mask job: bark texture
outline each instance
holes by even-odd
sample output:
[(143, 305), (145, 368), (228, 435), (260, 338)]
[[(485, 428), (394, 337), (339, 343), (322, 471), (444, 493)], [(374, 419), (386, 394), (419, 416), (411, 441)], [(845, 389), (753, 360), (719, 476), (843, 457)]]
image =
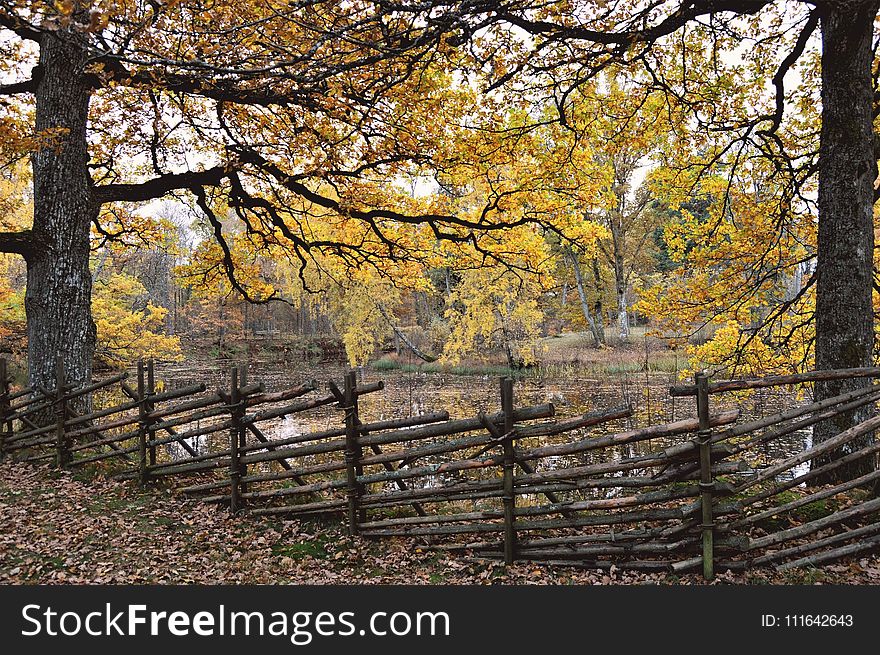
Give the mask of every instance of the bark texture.
[(97, 206), (92, 199), (86, 134), (90, 91), (84, 69), (86, 60), (83, 34), (61, 30), (44, 34), (40, 44), (40, 61), (43, 71), (36, 92), (36, 132), (48, 141), (32, 155), (34, 198), (33, 250), (29, 258), (25, 304), (27, 316), (29, 374), (31, 383), (55, 388), (55, 363), (58, 356), (62, 357), (69, 382), (79, 384), (89, 382), (95, 343), (95, 325), (92, 319), (90, 302), (92, 283), (89, 267), (89, 234), (91, 219), (96, 216)]
[[(872, 298), (873, 255), (873, 185), (877, 172), (873, 149), (872, 111), (873, 87), (871, 75), (873, 23), (880, 3), (873, 1), (856, 3), (830, 3), (822, 8), (822, 122), (820, 147), (818, 265), (816, 320), (816, 369), (864, 367), (871, 366), (874, 340)], [(867, 406), (821, 423), (815, 428), (814, 442), (824, 441), (872, 416), (874, 408)], [(866, 378), (816, 383), (816, 399), (821, 400), (871, 383)], [(817, 480), (821, 484), (854, 478), (874, 468), (874, 459), (866, 457)], [(812, 463), (814, 468), (862, 447), (874, 439), (874, 434), (868, 434)]]

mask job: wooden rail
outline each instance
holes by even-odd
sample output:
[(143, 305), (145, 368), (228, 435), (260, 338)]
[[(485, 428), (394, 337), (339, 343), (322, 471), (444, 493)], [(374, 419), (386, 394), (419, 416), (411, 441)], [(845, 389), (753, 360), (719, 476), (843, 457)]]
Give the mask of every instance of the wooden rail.
[[(717, 381), (709, 384), (708, 393), (713, 394), (734, 391), (800, 384), (818, 381), (825, 381), (858, 378), (873, 378), (880, 377), (880, 367), (864, 367), (832, 370), (820, 370), (797, 374), (773, 376), (761, 378)], [(698, 392), (697, 385), (680, 385), (669, 387), (669, 394), (674, 397), (689, 396), (696, 396)]]
[[(880, 483), (880, 470), (849, 481), (790, 494), (836, 468), (880, 454), (880, 443), (873, 441), (828, 463), (819, 458), (880, 429), (880, 417), (873, 417), (831, 439), (773, 458), (767, 449), (830, 418), (880, 401), (880, 386), (871, 385), (821, 401), (791, 406), (770, 416), (741, 422), (739, 410), (712, 410), (711, 394), (850, 377), (879, 377), (880, 369), (850, 369), (717, 382), (698, 375), (695, 384), (671, 388), (673, 396), (695, 396), (694, 415), (665, 424), (626, 428), (620, 421), (634, 417), (627, 405), (556, 419), (554, 405), (516, 406), (513, 380), (500, 380), (498, 410), (455, 419), (444, 411), (372, 421), (362, 418), (360, 397), (383, 390), (382, 382), (359, 384), (353, 371), (338, 385), (330, 380), (323, 394), (315, 380), (272, 391), (248, 380), (246, 367), (231, 368), (227, 387), (209, 391), (203, 383), (158, 392), (154, 362), (139, 362), (136, 384), (128, 385), (124, 372), (76, 389), (68, 385), (59, 362), (54, 389), (13, 389), (6, 362), (0, 358), (0, 456), (67, 467), (102, 466), (115, 478), (171, 486), (206, 502), (222, 503), (238, 514), (297, 516), (336, 515), (345, 519), (350, 533), (372, 538), (400, 536), (429, 540), (422, 547), (469, 551), (510, 562), (522, 560), (684, 572), (699, 569), (709, 579), (717, 570), (773, 565), (785, 567), (811, 565), (870, 550), (880, 544), (877, 499), (855, 494), (852, 502), (804, 522), (797, 513)], [(330, 412), (337, 422), (324, 429), (274, 439), (274, 423), (283, 417), (317, 411)], [(98, 391), (117, 393), (111, 404), (80, 416), (73, 413), (70, 401)]]

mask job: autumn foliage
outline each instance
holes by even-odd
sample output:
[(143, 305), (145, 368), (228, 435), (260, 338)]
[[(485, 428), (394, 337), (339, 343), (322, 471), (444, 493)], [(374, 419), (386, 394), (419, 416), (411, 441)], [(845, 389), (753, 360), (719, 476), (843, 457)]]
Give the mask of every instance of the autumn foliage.
[[(809, 8), (772, 3), (724, 13), (723, 25), (700, 20), (712, 7), (597, 3), (512, 3), (502, 11), (483, 5), (316, 2), (81, 2), (3, 3), (5, 87), (0, 114), (3, 168), (1, 233), (32, 239), (33, 180), (23, 161), (67, 148), (71, 127), (33, 127), (51, 43), (85, 54), (78, 77), (88, 106), (86, 187), (96, 213), (75, 218), (88, 226), (97, 358), (116, 366), (142, 356), (179, 358), (181, 334), (222, 351), (230, 339), (294, 334), (338, 338), (352, 365), (363, 365), (392, 344), (430, 360), (498, 359), (513, 367), (540, 363), (543, 338), (561, 332), (588, 332), (588, 344), (627, 343), (636, 323), (673, 346), (686, 344), (692, 367), (735, 373), (777, 372), (813, 366), (814, 344), (817, 162), (821, 51), (812, 35), (818, 20)], [(27, 306), (22, 263), (12, 253), (0, 256), (0, 338), (6, 343), (22, 331)], [(11, 235), (10, 253), (42, 252)], [(161, 271), (133, 255), (156, 252)], [(788, 69), (799, 78), (795, 88), (783, 88)]]

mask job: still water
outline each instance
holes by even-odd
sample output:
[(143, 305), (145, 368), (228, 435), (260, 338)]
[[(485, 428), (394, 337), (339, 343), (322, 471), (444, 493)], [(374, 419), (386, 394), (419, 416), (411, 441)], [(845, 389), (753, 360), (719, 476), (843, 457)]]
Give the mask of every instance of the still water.
[[(677, 382), (670, 373), (624, 373), (597, 377), (595, 373), (570, 369), (563, 375), (546, 376), (539, 371), (529, 373), (515, 380), (515, 403), (517, 407), (553, 402), (558, 419), (629, 404), (635, 409), (632, 417), (541, 439), (541, 444), (568, 442), (612, 432), (693, 417), (696, 412), (694, 398), (671, 398), (668, 394), (669, 385)], [(473, 417), (480, 411), (494, 412), (500, 410), (499, 378), (491, 376), (373, 370), (369, 367), (357, 370), (359, 384), (383, 380), (385, 389), (362, 397), (360, 401), (360, 415), (363, 422), (400, 418), (446, 409), (452, 419)], [(341, 386), (346, 367), (339, 363), (315, 364), (252, 359), (248, 361), (221, 360), (199, 366), (164, 364), (157, 368), (157, 376), (167, 388), (205, 382), (209, 387), (229, 388), (229, 369), (236, 364), (247, 365), (249, 382), (263, 382), (267, 391), (280, 391), (313, 379), (318, 383), (319, 393), (326, 393), (328, 379)], [(802, 402), (809, 402), (809, 398), (799, 399), (785, 388), (758, 390), (746, 395), (727, 394), (712, 396), (712, 411), (737, 408), (741, 411), (740, 421), (763, 417)], [(330, 405), (260, 424), (262, 430), (272, 440), (342, 426), (342, 413)], [(618, 447), (542, 460), (539, 468), (560, 468), (622, 458), (649, 452), (693, 437), (683, 434), (670, 441), (657, 439)], [(786, 456), (803, 449), (811, 437), (808, 430), (775, 441), (757, 452), (749, 451), (742, 456), (752, 465)], [(226, 433), (219, 432), (193, 445), (203, 452), (228, 447)]]

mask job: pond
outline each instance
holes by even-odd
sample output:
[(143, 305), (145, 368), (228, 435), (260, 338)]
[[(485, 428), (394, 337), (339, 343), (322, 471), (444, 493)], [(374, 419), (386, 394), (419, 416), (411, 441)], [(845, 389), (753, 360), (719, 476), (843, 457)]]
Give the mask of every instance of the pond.
[[(635, 409), (632, 417), (541, 439), (536, 445), (575, 441), (585, 437), (695, 417), (695, 398), (671, 398), (667, 388), (678, 381), (669, 373), (626, 372), (596, 376), (595, 372), (569, 368), (562, 374), (545, 375), (541, 370), (530, 371), (515, 380), (515, 407), (554, 403), (557, 419), (629, 404)], [(451, 418), (469, 418), (481, 411), (500, 412), (499, 377), (485, 375), (458, 375), (434, 372), (379, 371), (366, 367), (358, 370), (359, 383), (384, 381), (384, 390), (361, 397), (359, 414), (364, 422), (408, 417), (433, 411), (447, 410)], [(340, 363), (299, 363), (253, 359), (247, 362), (249, 382), (263, 382), (267, 391), (279, 391), (314, 379), (323, 393), (329, 379), (341, 386), (347, 367)], [(748, 395), (725, 394), (711, 397), (713, 411), (736, 408), (741, 411), (740, 421), (763, 417), (809, 399), (802, 400), (786, 388), (756, 390)], [(217, 360), (196, 366), (165, 364), (157, 367), (157, 376), (170, 388), (204, 381), (209, 387), (229, 388), (229, 369), (240, 361)], [(272, 440), (341, 426), (342, 413), (330, 405), (316, 409), (262, 424), (261, 429)], [(657, 439), (618, 447), (541, 460), (540, 467), (563, 468), (647, 453), (691, 437), (685, 434), (671, 441)], [(774, 441), (758, 453), (745, 453), (750, 462), (785, 457), (803, 449), (811, 440), (810, 430), (806, 430)], [(228, 448), (227, 435), (221, 431), (194, 445), (204, 452)]]

